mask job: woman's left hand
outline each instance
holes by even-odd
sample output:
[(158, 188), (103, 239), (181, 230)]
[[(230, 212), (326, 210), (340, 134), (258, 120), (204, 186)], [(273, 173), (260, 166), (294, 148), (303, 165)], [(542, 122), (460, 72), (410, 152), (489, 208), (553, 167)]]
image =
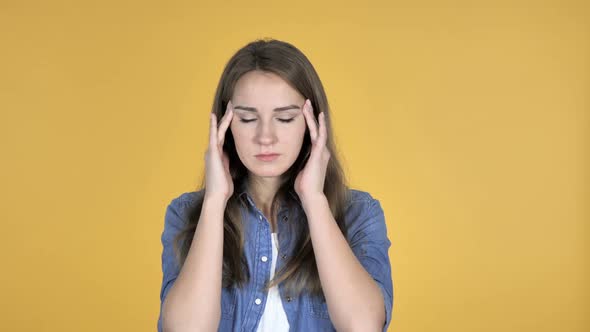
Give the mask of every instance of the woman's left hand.
[(329, 160), (331, 156), (329, 151), (326, 146), (327, 136), (327, 131), (325, 123), (324, 112), (319, 113), (319, 129), (313, 113), (313, 109), (309, 100), (307, 100), (303, 107), (303, 113), (308, 126), (312, 144), (310, 156), (306, 164), (297, 176), (294, 184), (295, 190), (302, 202), (309, 199), (324, 195), (324, 184), (326, 171)]

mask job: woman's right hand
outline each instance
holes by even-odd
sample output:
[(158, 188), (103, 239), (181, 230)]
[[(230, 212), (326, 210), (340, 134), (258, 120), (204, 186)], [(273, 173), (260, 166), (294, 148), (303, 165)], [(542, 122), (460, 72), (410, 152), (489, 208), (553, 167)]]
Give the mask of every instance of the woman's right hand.
[(226, 132), (230, 124), (233, 117), (233, 108), (230, 100), (227, 105), (226, 111), (220, 122), (218, 128), (216, 114), (211, 112), (210, 123), (210, 128), (209, 145), (205, 155), (206, 172), (205, 199), (218, 199), (226, 203), (233, 193), (234, 187), (232, 178), (229, 171), (229, 159), (227, 154), (223, 150), (223, 146)]

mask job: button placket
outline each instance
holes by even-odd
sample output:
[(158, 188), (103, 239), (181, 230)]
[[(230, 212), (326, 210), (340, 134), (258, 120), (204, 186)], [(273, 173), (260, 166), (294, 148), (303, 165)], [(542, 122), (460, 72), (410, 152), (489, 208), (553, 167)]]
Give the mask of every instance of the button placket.
[[(256, 211), (256, 214), (258, 214), (258, 218), (261, 223), (262, 223), (264, 218), (262, 213), (253, 203), (248, 196), (247, 198), (250, 202), (252, 206)], [(262, 301), (262, 299), (260, 298), (256, 298), (254, 301), (254, 302), (257, 306), (261, 305)], [(268, 257), (265, 255), (264, 255), (260, 257), (260, 260), (265, 263), (268, 261)]]

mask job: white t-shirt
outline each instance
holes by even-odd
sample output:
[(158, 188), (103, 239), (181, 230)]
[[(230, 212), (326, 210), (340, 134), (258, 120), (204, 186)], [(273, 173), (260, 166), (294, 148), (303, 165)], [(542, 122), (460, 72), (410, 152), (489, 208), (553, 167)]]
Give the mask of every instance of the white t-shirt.
[[(279, 291), (277, 286), (273, 286), (269, 291), (263, 314), (257, 328), (257, 332), (274, 332), (289, 331), (289, 325), (287, 317), (283, 307)], [(271, 280), (274, 276), (278, 254), (278, 242), (277, 233), (271, 233), (272, 248)]]

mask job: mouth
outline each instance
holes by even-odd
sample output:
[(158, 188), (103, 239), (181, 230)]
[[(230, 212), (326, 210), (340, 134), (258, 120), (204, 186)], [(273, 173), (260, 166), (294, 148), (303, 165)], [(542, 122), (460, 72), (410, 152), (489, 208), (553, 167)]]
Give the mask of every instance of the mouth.
[(273, 153), (271, 154), (260, 154), (256, 155), (256, 158), (262, 161), (272, 161), (278, 158), (279, 154)]

